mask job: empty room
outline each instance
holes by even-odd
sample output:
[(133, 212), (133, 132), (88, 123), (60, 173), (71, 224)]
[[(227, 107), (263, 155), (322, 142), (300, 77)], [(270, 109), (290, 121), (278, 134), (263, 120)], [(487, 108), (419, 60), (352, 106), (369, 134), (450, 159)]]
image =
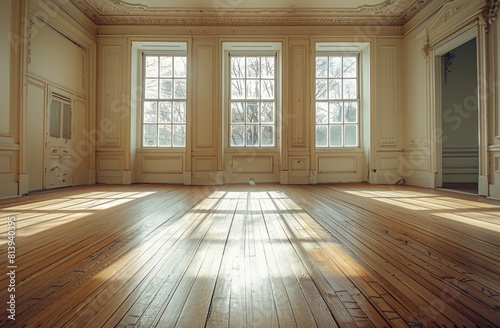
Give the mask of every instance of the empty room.
[(0, 300), (4, 307), (0, 327), (499, 327), (500, 318), (500, 163), (499, 56), (500, 31), (497, 0), (306, 0), (170, 0), (1, 0), (0, 5), (0, 246)]

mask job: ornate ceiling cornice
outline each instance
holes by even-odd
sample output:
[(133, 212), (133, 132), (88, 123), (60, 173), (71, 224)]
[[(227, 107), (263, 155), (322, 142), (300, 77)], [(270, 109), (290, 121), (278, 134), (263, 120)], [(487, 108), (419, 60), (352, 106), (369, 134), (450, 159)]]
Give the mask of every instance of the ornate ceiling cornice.
[(195, 9), (183, 8), (165, 8), (149, 7), (142, 5), (132, 5), (120, 0), (72, 0), (70, 1), (97, 25), (144, 25), (221, 26), (312, 26), (335, 25), (371, 25), (402, 26), (432, 0), (387, 0), (375, 6), (363, 6), (355, 8), (323, 8), (319, 9), (291, 8), (257, 9), (233, 8), (199, 8)]

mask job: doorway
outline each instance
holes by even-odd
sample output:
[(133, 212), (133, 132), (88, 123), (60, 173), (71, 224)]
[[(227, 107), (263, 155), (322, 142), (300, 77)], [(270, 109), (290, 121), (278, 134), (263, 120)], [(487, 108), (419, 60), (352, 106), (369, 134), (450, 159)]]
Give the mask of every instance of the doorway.
[(442, 133), (440, 155), (441, 173), (439, 187), (469, 193), (478, 194), (479, 166), (479, 153), (478, 88), (477, 40), (474, 38), (441, 55), (441, 81), (440, 85), (441, 91), (441, 125)]

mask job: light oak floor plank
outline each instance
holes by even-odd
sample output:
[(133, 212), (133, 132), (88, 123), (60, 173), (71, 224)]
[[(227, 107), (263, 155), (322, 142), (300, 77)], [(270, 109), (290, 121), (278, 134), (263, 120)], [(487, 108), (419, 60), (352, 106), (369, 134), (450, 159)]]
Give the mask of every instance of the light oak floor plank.
[[(15, 294), (16, 321), (9, 320), (6, 306), (0, 318), (0, 326), (51, 327), (406, 327), (500, 327), (500, 201), (470, 195), (398, 185), (339, 184), (302, 186), (269, 184), (260, 185), (194, 186), (138, 184), (126, 186), (87, 186), (34, 194), (14, 199), (0, 200), (0, 246), (7, 250), (7, 217), (16, 216), (15, 293), (7, 291), (11, 279), (5, 274), (0, 276), (0, 303), (4, 304)], [(5, 269), (9, 265), (7, 253), (3, 250), (0, 265)]]

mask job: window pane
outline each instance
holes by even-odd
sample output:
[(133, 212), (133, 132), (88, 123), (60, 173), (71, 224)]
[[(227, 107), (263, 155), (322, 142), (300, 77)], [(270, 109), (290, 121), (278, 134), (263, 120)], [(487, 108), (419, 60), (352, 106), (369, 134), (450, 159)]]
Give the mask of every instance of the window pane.
[(260, 81), (258, 80), (247, 80), (246, 83), (246, 91), (247, 89), (246, 95), (247, 99), (260, 99)]
[(258, 146), (259, 144), (259, 126), (257, 125), (248, 125), (246, 128), (246, 145), (249, 146)]
[(62, 134), (62, 138), (69, 139), (71, 139), (71, 108), (69, 104), (63, 104), (63, 123), (62, 130), (63, 128)]
[(257, 102), (249, 102), (247, 103), (246, 112), (246, 123), (259, 123), (259, 103)]
[(50, 106), (50, 136), (52, 137), (59, 138), (60, 136), (60, 109), (61, 103), (60, 101), (52, 100)]
[(357, 97), (357, 90), (356, 79), (344, 79), (343, 82), (343, 98), (346, 99), (356, 99)]
[(329, 77), (332, 78), (341, 78), (342, 76), (342, 57), (330, 57), (329, 64)]
[(274, 103), (272, 102), (265, 102), (261, 103), (261, 117), (260, 119), (261, 123), (274, 123)]
[(155, 57), (149, 56), (147, 56), (146, 59), (146, 77), (157, 77), (158, 75), (158, 57), (154, 56)]
[(231, 57), (231, 78), (244, 78), (245, 76), (245, 58), (243, 57)]
[(158, 99), (158, 80), (156, 79), (146, 79), (145, 82), (145, 98), (148, 99)]
[(173, 70), (172, 57), (160, 57), (160, 76), (163, 77), (172, 77)]
[(345, 105), (345, 122), (352, 123), (357, 123), (358, 119), (357, 121), (357, 102), (346, 102)]
[(174, 81), (174, 95), (175, 99), (186, 99), (186, 80), (184, 79), (177, 79), (175, 80)]
[(244, 139), (245, 129), (244, 125), (235, 125), (231, 126), (231, 135), (230, 137), (231, 141), (231, 146), (244, 146)]
[(157, 121), (157, 102), (146, 101), (145, 103), (144, 101), (144, 108), (143, 112), (144, 114), (143, 119), (143, 123), (156, 123)]
[(333, 79), (329, 80), (329, 99), (342, 99), (341, 86), (341, 79)]
[(244, 118), (244, 103), (242, 102), (235, 102), (231, 103), (231, 123), (244, 123), (245, 119)]
[(261, 98), (264, 99), (274, 99), (274, 80), (264, 80), (262, 81), (261, 82), (262, 89)]
[(274, 78), (275, 64), (275, 57), (261, 57), (261, 77), (264, 78)]
[(171, 123), (172, 121), (172, 103), (170, 102), (160, 102), (159, 112), (158, 121), (160, 123)]
[(319, 125), (317, 126), (316, 127), (316, 146), (319, 147), (327, 147), (328, 145), (327, 141), (328, 129), (327, 131), (328, 127), (325, 125)]
[(330, 127), (330, 133), (329, 138), (330, 146), (333, 147), (341, 147), (342, 145), (342, 125), (333, 125), (331, 126)]
[(327, 87), (328, 83), (328, 80), (326, 79), (317, 79), (316, 82), (316, 99), (327, 99), (328, 95), (327, 91), (328, 91)]
[(328, 103), (324, 102), (317, 102), (316, 105), (316, 123), (319, 124), (324, 124), (328, 122)]
[(176, 123), (185, 123), (186, 121), (186, 102), (181, 101), (177, 101), (173, 103), (173, 122)]
[(231, 99), (245, 99), (245, 80), (232, 80), (231, 83)]
[(260, 77), (260, 62), (259, 57), (247, 57), (247, 73), (246, 77), (249, 78), (256, 78)]
[(174, 76), (177, 77), (186, 77), (187, 75), (186, 57), (174, 57)]
[(326, 78), (328, 75), (328, 57), (316, 57), (316, 77), (322, 78)]
[(186, 130), (185, 125), (174, 125), (173, 128), (173, 146), (176, 147), (184, 147), (186, 143)]
[(342, 102), (330, 102), (330, 106), (329, 108), (330, 112), (330, 116), (329, 123), (342, 123), (342, 116), (343, 112), (342, 107)]
[(357, 59), (356, 57), (344, 57), (343, 64), (343, 77), (346, 78), (356, 78), (357, 76), (357, 67), (356, 63)]
[(156, 147), (157, 145), (157, 127), (156, 125), (146, 124), (148, 125), (143, 125), (143, 131), (144, 135), (143, 140), (143, 145), (146, 147)]
[(168, 79), (161, 79), (160, 82), (160, 98), (163, 99), (172, 99), (172, 80)]
[(262, 138), (261, 145), (264, 146), (274, 146), (274, 126), (262, 126), (261, 134)]
[(172, 136), (171, 125), (159, 125), (158, 128), (158, 146), (161, 147), (171, 147), (172, 145)]
[(344, 145), (346, 146), (350, 146), (354, 147), (358, 145), (357, 138), (358, 133), (357, 130), (357, 125), (346, 125), (345, 128)]

